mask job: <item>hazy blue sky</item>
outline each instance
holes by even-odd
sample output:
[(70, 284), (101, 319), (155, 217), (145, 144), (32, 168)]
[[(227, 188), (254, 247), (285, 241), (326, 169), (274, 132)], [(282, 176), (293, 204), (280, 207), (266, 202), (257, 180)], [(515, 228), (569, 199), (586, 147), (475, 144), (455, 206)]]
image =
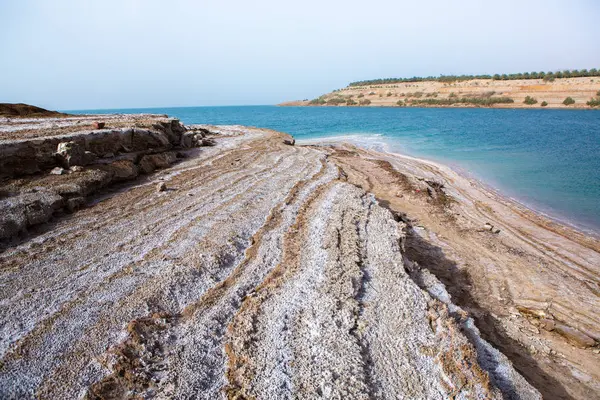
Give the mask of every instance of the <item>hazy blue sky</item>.
[(26, 102), (54, 109), (68, 109), (245, 104), (273, 104), (284, 100), (310, 98), (357, 80), (383, 77), (473, 73), (505, 73), (544, 70), (600, 68), (600, 41), (598, 37), (600, 0), (537, 0), (479, 1), (421, 0), (417, 1), (381, 0), (340, 1), (224, 0), (213, 1), (155, 0), (0, 0), (0, 102)]

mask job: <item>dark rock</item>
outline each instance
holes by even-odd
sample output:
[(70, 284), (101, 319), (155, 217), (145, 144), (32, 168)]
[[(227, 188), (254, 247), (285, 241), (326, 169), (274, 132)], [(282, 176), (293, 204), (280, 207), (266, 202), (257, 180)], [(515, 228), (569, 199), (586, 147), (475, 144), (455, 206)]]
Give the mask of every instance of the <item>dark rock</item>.
[(6, 198), (0, 201), (0, 207), (3, 211), (0, 215), (0, 239), (4, 239), (12, 237), (27, 229), (27, 227), (48, 221), (52, 216), (54, 212), (62, 208), (64, 199), (59, 195), (53, 192), (45, 190), (37, 190), (29, 192), (23, 193), (16, 196)]
[(202, 138), (202, 146), (214, 146), (216, 145), (216, 141), (213, 139), (208, 138), (204, 138), (203, 140)]
[(157, 192), (162, 192), (167, 190), (167, 186), (166, 183), (162, 182), (161, 182), (156, 185)]
[(284, 140), (284, 144), (294, 146), (295, 144), (295, 139), (291, 138), (293, 139), (286, 139)]
[(98, 158), (96, 154), (90, 151), (85, 151), (84, 154), (84, 165), (87, 165), (95, 162), (97, 159)]
[(71, 212), (73, 212), (79, 209), (85, 204), (86, 200), (84, 197), (73, 197), (75, 198), (71, 198), (66, 201), (66, 205), (67, 209)]
[(184, 148), (190, 148), (195, 146), (196, 144), (195, 136), (192, 132), (187, 132), (181, 136), (180, 146)]
[(59, 143), (57, 148), (56, 155), (58, 161), (63, 167), (68, 168), (74, 165), (85, 165), (86, 162), (85, 157), (85, 148), (79, 143), (75, 141), (70, 141), (68, 142), (63, 142)]
[(105, 127), (105, 123), (103, 122), (94, 122), (93, 126), (95, 130), (96, 129), (103, 129)]

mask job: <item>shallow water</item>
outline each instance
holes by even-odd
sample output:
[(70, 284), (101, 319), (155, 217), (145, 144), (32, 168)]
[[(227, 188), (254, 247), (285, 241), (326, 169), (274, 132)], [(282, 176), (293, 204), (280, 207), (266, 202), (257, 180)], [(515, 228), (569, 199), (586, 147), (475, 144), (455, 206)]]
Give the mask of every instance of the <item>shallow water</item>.
[(352, 141), (371, 147), (380, 148), (442, 162), (465, 171), (509, 196), (553, 217), (576, 225), (585, 230), (600, 231), (600, 111), (581, 110), (388, 108), (233, 106), (223, 107), (162, 108), (76, 111), (90, 113), (130, 113), (149, 112), (166, 114), (180, 118), (184, 123), (235, 124), (270, 128), (292, 134), (299, 140), (338, 136), (351, 136)]

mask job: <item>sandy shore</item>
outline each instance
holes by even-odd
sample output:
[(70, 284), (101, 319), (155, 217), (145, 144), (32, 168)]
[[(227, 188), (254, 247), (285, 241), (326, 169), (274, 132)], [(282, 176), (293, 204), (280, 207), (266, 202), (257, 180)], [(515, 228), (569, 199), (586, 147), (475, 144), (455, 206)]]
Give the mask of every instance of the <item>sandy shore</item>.
[[(0, 205), (21, 208), (27, 218), (27, 230), (3, 243), (0, 259), (0, 398), (233, 398), (454, 398), (587, 399), (597, 397), (599, 390), (598, 242), (522, 209), (440, 164), (338, 144), (334, 146), (293, 145), (288, 135), (269, 130), (236, 126), (181, 126), (178, 121), (157, 119), (133, 129), (111, 120), (114, 130), (80, 131), (71, 125), (61, 126), (57, 137), (43, 120), (39, 134), (28, 128), (15, 151), (28, 143), (44, 151), (66, 138), (81, 139), (87, 150), (102, 156), (95, 162), (61, 175), (48, 174), (52, 163), (34, 152), (30, 175), (4, 179)], [(47, 197), (60, 206), (76, 189), (82, 192), (78, 209), (40, 214)], [(142, 170), (149, 159), (157, 162), (152, 169)], [(145, 149), (138, 155), (132, 145)]]

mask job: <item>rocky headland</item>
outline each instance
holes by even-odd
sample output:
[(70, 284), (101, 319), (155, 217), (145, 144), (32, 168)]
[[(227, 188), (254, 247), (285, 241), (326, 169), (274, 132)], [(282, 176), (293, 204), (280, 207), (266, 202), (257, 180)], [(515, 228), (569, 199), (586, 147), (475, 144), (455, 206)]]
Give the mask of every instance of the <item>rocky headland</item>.
[(237, 126), (182, 125), (177, 119), (154, 115), (3, 119), (0, 123), (0, 339), (0, 398), (120, 398), (322, 398), (591, 399), (600, 393), (599, 241), (531, 212), (443, 166), (403, 156), (364, 150), (345, 143), (295, 144), (291, 136), (270, 130)]

